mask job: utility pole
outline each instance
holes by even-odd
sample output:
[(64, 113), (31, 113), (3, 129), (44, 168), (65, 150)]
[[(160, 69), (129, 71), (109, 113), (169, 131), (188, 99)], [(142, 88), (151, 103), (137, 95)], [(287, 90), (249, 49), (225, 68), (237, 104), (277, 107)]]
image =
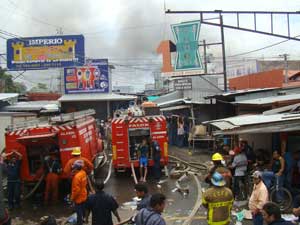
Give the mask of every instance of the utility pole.
[(203, 40), (203, 44), (204, 58), (204, 73), (207, 74), (207, 54), (206, 49), (207, 51), (206, 42), (207, 41)]
[[(64, 94), (64, 70), (65, 69), (61, 68), (59, 70), (59, 75), (58, 90), (59, 93)], [(59, 35), (63, 35), (63, 31), (62, 27), (60, 27), (56, 29), (56, 34)]]
[(225, 45), (224, 30), (223, 21), (223, 17), (220, 13), (220, 22), (221, 34), (222, 50), (223, 65), (224, 81), (224, 92), (227, 92), (227, 77), (226, 62)]
[(283, 55), (279, 55), (279, 56), (284, 58), (284, 63), (285, 63), (284, 67), (285, 71), (285, 80), (284, 78), (285, 83), (288, 83), (288, 61), (287, 60), (288, 54), (281, 54)]

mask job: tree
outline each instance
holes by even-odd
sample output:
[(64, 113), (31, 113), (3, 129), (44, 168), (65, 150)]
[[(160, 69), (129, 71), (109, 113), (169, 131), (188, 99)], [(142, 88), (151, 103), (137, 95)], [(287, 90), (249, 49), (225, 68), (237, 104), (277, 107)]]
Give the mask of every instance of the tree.
[(6, 71), (0, 68), (0, 92), (9, 93), (25, 93), (27, 88), (26, 88), (25, 84), (16, 82), (13, 81), (13, 76), (7, 73), (6, 72)]

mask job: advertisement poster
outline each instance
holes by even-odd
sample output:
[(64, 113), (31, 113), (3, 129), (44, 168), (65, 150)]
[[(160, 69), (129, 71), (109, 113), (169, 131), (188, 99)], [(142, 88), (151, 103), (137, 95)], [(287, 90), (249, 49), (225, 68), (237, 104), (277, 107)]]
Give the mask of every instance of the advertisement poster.
[(80, 66), (84, 65), (85, 60), (84, 43), (84, 39), (83, 35), (68, 35), (64, 36), (57, 36), (37, 37), (21, 38), (7, 39), (7, 68), (11, 70), (38, 70), (52, 68), (57, 68), (75, 66)]
[(64, 69), (65, 89), (65, 94), (80, 93), (109, 93), (109, 82), (108, 59), (96, 59), (94, 60), (87, 60), (86, 66), (80, 67), (73, 67)]

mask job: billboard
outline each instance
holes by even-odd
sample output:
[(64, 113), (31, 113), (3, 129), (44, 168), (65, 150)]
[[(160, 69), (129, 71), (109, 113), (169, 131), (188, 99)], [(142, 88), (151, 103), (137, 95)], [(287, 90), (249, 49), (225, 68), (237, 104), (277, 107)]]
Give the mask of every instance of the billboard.
[(83, 35), (67, 35), (63, 36), (57, 36), (37, 37), (21, 38), (7, 39), (7, 68), (11, 70), (32, 70), (76, 66), (80, 66), (84, 65), (85, 56), (84, 53), (84, 39)]
[(80, 93), (109, 93), (109, 74), (108, 59), (96, 59), (87, 61), (87, 66), (77, 67), (65, 68), (64, 72), (65, 94)]

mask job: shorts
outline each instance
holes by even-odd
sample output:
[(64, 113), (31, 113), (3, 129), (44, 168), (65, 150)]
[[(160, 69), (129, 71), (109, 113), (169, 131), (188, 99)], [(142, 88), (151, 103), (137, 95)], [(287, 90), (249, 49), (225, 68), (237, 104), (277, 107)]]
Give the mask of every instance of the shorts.
[(143, 167), (147, 167), (148, 163), (148, 158), (146, 157), (140, 157), (139, 161), (140, 165), (140, 167), (145, 166)]

